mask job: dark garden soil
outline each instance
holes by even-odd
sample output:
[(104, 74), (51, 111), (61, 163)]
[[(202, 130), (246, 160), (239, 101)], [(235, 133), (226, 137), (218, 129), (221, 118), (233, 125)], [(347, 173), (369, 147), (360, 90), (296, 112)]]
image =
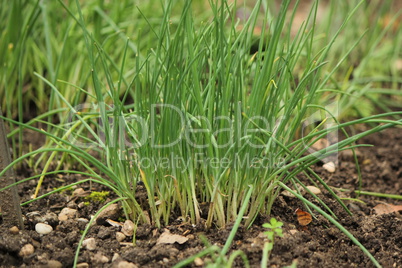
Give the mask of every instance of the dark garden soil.
[[(85, 205), (85, 197), (72, 197), (71, 190), (60, 194), (55, 194), (25, 206), (22, 208), (25, 219), (25, 231), (12, 230), (2, 227), (0, 231), (0, 267), (71, 267), (78, 242), (89, 219), (103, 203), (94, 202)], [(232, 225), (222, 229), (205, 229), (202, 224), (194, 226), (177, 220), (170, 225), (160, 229), (150, 226), (138, 226), (136, 234), (136, 247), (131, 242), (133, 237), (120, 236), (121, 242), (117, 241), (116, 234), (122, 227), (112, 226), (105, 221), (100, 221), (92, 227), (86, 238), (94, 238), (96, 244), (82, 248), (79, 258), (79, 267), (171, 267), (179, 261), (201, 251), (205, 246), (198, 236), (202, 234), (212, 243), (222, 247), (226, 241)], [(276, 239), (274, 248), (269, 260), (269, 267), (285, 267), (297, 259), (298, 267), (374, 267), (369, 258), (340, 231), (322, 216), (315, 212), (316, 218), (305, 228), (299, 225), (294, 212), (296, 208), (305, 209), (299, 199), (283, 194), (276, 201), (271, 215), (283, 222), (284, 237)], [(402, 204), (402, 201), (362, 195), (358, 198), (365, 202), (345, 201), (354, 216), (349, 216), (325, 190), (321, 189), (322, 193), (318, 195), (337, 215), (340, 223), (350, 231), (374, 256), (385, 267), (402, 267), (402, 218), (399, 212), (377, 215), (373, 209), (379, 203)], [(363, 139), (360, 143), (374, 144), (375, 147), (359, 148), (358, 153), (362, 175), (362, 189), (368, 191), (402, 195), (402, 129), (393, 128)], [(239, 249), (246, 253), (252, 267), (260, 267), (264, 238), (262, 224), (269, 221), (268, 217), (260, 215), (250, 229), (240, 228), (231, 247), (232, 251)], [(334, 173), (329, 173), (319, 164), (312, 168), (332, 187), (352, 190), (357, 189), (359, 182), (352, 155), (346, 152), (339, 155), (339, 166)], [(69, 175), (46, 179), (41, 190), (45, 192), (80, 179)], [(189, 238), (182, 244), (173, 244), (157, 243), (158, 239), (167, 228), (171, 233)], [(35, 190), (36, 180), (22, 184), (19, 189), (22, 201), (28, 201)], [(45, 236), (35, 232), (35, 224), (44, 220), (53, 227), (53, 231)], [(57, 218), (61, 210), (66, 207), (76, 209), (78, 214), (71, 219), (61, 221)], [(86, 192), (108, 190), (96, 185), (85, 184), (80, 186)], [(342, 198), (356, 198), (356, 193), (336, 191)], [(209, 259), (197, 259), (193, 267), (205, 266)], [(235, 263), (235, 267), (244, 267), (239, 257)], [(119, 215), (114, 215), (114, 219), (119, 221)], [(307, 185), (312, 185), (306, 180)], [(108, 197), (109, 201), (114, 197)]]

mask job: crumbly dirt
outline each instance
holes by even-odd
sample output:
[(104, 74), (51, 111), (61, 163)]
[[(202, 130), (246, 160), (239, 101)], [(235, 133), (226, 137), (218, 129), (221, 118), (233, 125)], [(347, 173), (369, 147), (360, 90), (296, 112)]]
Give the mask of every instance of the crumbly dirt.
[[(25, 230), (13, 234), (8, 228), (0, 227), (0, 267), (71, 267), (79, 240), (88, 220), (104, 203), (98, 201), (83, 206), (84, 197), (71, 198), (71, 191), (65, 191), (26, 205), (22, 209), (25, 219)], [(172, 224), (161, 229), (146, 225), (138, 226), (135, 247), (132, 243), (132, 237), (127, 237), (120, 243), (115, 237), (121, 227), (112, 226), (106, 222), (92, 226), (86, 238), (95, 238), (96, 246), (93, 250), (82, 248), (77, 262), (83, 267), (171, 267), (180, 261), (201, 251), (205, 247), (199, 236), (204, 235), (211, 243), (222, 247), (227, 239), (232, 226), (231, 224), (221, 229), (204, 229), (203, 224), (195, 225), (173, 220)], [(402, 267), (402, 218), (399, 212), (377, 216), (372, 207), (380, 203), (402, 204), (400, 200), (395, 200), (365, 195), (357, 196), (352, 190), (358, 189), (359, 181), (351, 153), (345, 152), (339, 156), (339, 166), (335, 173), (329, 173), (319, 164), (312, 167), (342, 198), (351, 198), (345, 202), (354, 215), (349, 216), (324, 188), (319, 196), (337, 216), (340, 223), (361, 242), (383, 267)], [(313, 222), (306, 227), (299, 226), (294, 212), (296, 208), (305, 209), (298, 199), (285, 195), (280, 195), (274, 204), (272, 216), (284, 223), (283, 229), (284, 237), (275, 239), (275, 245), (269, 260), (268, 267), (284, 267), (297, 260), (298, 267), (374, 267), (368, 257), (348, 238), (338, 229), (319, 214), (314, 212)], [(359, 143), (373, 144), (375, 147), (362, 147), (358, 149), (357, 156), (361, 165), (362, 181), (362, 190), (383, 193), (402, 195), (402, 130), (395, 128), (363, 138)], [(236, 235), (230, 252), (241, 249), (248, 257), (251, 267), (260, 267), (263, 246), (266, 241), (263, 234), (262, 224), (269, 221), (269, 217), (260, 214), (250, 229), (241, 227)], [(79, 179), (77, 176), (66, 175), (46, 180), (42, 188), (43, 193)], [(157, 244), (158, 239), (166, 228), (171, 232), (189, 238), (182, 244)], [(29, 200), (35, 189), (36, 180), (20, 185), (19, 190), (22, 202)], [(78, 216), (74, 219), (61, 221), (56, 217), (64, 207), (78, 209)], [(40, 235), (35, 230), (35, 223), (45, 221), (55, 229), (50, 234)], [(108, 190), (98, 185), (82, 184), (84, 192)], [(33, 244), (34, 252), (20, 257), (21, 250), (25, 244)], [(234, 267), (244, 267), (244, 263), (237, 257)], [(199, 267), (206, 265), (208, 257), (197, 261)], [(25, 175), (31, 172), (26, 166), (19, 173)], [(306, 178), (301, 177), (302, 182), (311, 185)], [(315, 200), (309, 198), (313, 203), (318, 204)], [(198, 267), (194, 263), (189, 267)]]

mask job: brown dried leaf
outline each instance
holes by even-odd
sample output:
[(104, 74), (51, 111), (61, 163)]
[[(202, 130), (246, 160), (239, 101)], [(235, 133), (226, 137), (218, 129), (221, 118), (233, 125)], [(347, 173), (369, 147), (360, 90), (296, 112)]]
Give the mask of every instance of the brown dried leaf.
[(177, 243), (182, 244), (188, 241), (188, 238), (180, 235), (175, 234), (171, 234), (169, 230), (167, 229), (165, 229), (165, 230), (158, 239), (156, 244), (172, 244)]
[(383, 203), (384, 204), (379, 204), (377, 205), (373, 208), (378, 215), (387, 214), (395, 212), (402, 211), (402, 205), (395, 205)]

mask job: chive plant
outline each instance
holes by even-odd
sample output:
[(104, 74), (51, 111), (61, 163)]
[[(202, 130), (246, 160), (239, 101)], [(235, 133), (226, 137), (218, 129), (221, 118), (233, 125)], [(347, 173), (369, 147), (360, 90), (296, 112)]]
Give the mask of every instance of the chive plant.
[[(95, 175), (100, 163), (88, 153), (89, 149), (102, 153), (104, 166), (101, 170), (109, 177), (103, 184), (112, 185), (118, 196), (127, 197), (124, 207), (128, 217), (144, 219), (158, 225), (167, 224), (174, 210), (194, 223), (201, 221), (201, 213), (207, 214), (207, 227), (215, 223), (220, 227), (236, 218), (248, 184), (255, 186), (249, 207), (246, 224), (250, 225), (259, 213), (269, 213), (279, 189), (277, 182), (300, 184), (296, 174), (308, 170), (308, 166), (333, 153), (346, 148), (356, 140), (352, 137), (312, 154), (304, 155), (315, 141), (351, 123), (338, 124), (336, 105), (319, 103), (319, 96), (325, 94), (325, 85), (337, 68), (325, 76), (321, 72), (331, 46), (357, 10), (358, 6), (351, 12), (325, 48), (318, 54), (313, 54), (316, 13), (317, 4), (313, 6), (307, 21), (294, 37), (282, 33), (291, 30), (285, 27), (289, 1), (284, 1), (275, 19), (271, 21), (264, 20), (257, 53), (248, 54), (255, 38), (252, 34), (263, 2), (258, 1), (240, 32), (236, 30), (238, 22), (235, 16), (235, 8), (224, 2), (220, 4), (211, 3), (212, 17), (209, 21), (195, 21), (190, 2), (183, 5), (181, 16), (172, 18), (172, 2), (168, 1), (161, 7), (164, 15), (158, 27), (154, 27), (148, 18), (148, 32), (153, 34), (158, 42), (144, 54), (138, 53), (128, 59), (131, 41), (127, 39), (119, 68), (89, 31), (78, 3), (76, 12), (59, 1), (82, 30), (87, 51), (93, 90), (89, 91), (78, 86), (74, 87), (92, 101), (79, 105), (70, 102), (53, 82), (36, 72), (36, 76), (50, 87), (55, 100), (70, 109), (68, 115), (59, 126), (43, 121), (57, 130), (54, 134), (46, 133), (55, 149), (46, 163), (40, 182), (57, 154), (69, 155)], [(135, 200), (135, 188), (139, 180), (143, 182), (148, 193), (149, 211), (144, 211)], [(136, 62), (134, 74), (123, 91), (126, 61)], [(301, 55), (307, 60), (303, 74), (296, 79), (293, 72)], [(207, 212), (200, 212), (199, 202), (207, 202), (210, 208)], [(125, 104), (128, 94), (132, 94), (133, 104)], [(50, 149), (41, 149), (31, 154), (40, 153), (46, 154)], [(374, 121), (369, 117), (355, 122)], [(315, 121), (323, 121), (318, 126), (312, 126)], [(133, 47), (141, 46), (140, 39)], [(62, 86), (67, 82), (59, 81)]]
[[(76, 80), (57, 79), (58, 70), (66, 67), (61, 60), (50, 66), (56, 66), (49, 78), (35, 71), (35, 79), (50, 89), (52, 103), (62, 106), (27, 123), (4, 118), (13, 124), (40, 132), (49, 138), (46, 146), (19, 157), (8, 167), (35, 155), (41, 155), (40, 162), (44, 167), (38, 183), (37, 194), (44, 178), (56, 172), (80, 173), (89, 177), (73, 185), (90, 180), (107, 186), (118, 195), (127, 217), (139, 223), (150, 223), (159, 227), (168, 224), (173, 216), (179, 216), (193, 223), (205, 222), (206, 226), (222, 226), (239, 218), (239, 209), (244, 207), (245, 225), (249, 227), (260, 213), (270, 214), (275, 199), (285, 186), (297, 189), (301, 186), (319, 202), (326, 216), (335, 221), (336, 216), (325, 203), (309, 191), (299, 179), (299, 174), (304, 174), (313, 184), (320, 184), (348, 211), (346, 207), (330, 188), (310, 167), (314, 164), (342, 150), (354, 148), (357, 139), (377, 131), (400, 124), (401, 120), (388, 120), (389, 116), (401, 116), (398, 112), (369, 116), (347, 122), (338, 121), (342, 108), (337, 101), (340, 95), (352, 93), (327, 87), (332, 83), (337, 71), (359, 44), (360, 39), (355, 40), (337, 60), (330, 54), (338, 37), (343, 34), (363, 2), (350, 9), (337, 30), (317, 49), (316, 31), (317, 3), (313, 4), (306, 21), (294, 36), (290, 34), (291, 21), (297, 9), (289, 10), (289, 0), (283, 1), (277, 15), (263, 17), (257, 52), (249, 54), (255, 43), (253, 32), (262, 10), (268, 15), (267, 4), (262, 0), (258, 1), (239, 31), (239, 21), (236, 17), (236, 5), (231, 5), (226, 1), (210, 2), (211, 16), (200, 19), (195, 15), (191, 1), (179, 4), (173, 1), (165, 1), (158, 7), (163, 16), (156, 19), (139, 8), (142, 24), (133, 38), (122, 41), (121, 23), (117, 24), (109, 17), (120, 13), (115, 10), (106, 14), (102, 9), (103, 0), (92, 9), (96, 11), (94, 32), (88, 25), (89, 16), (76, 0), (74, 7), (60, 0), (57, 7), (63, 8), (71, 19), (64, 39), (63, 53), (73, 50), (70, 39), (68, 31), (81, 32), (80, 52), (86, 55), (80, 59)], [(381, 124), (361, 134), (349, 137), (344, 128), (366, 122)], [(148, 198), (148, 206), (141, 206), (135, 196), (139, 181), (144, 185)], [(331, 146), (312, 152), (311, 146), (324, 137), (331, 141)], [(85, 171), (63, 170), (63, 163), (78, 163)], [(47, 125), (47, 131), (32, 127), (33, 122), (40, 122)], [(344, 131), (346, 138), (341, 141), (337, 141), (338, 130)], [(53, 124), (50, 118), (57, 113), (60, 124)], [(55, 160), (61, 160), (55, 171), (50, 170)], [(43, 16), (50, 16), (46, 6), (41, 6)], [(116, 43), (119, 49), (109, 54), (110, 46)], [(200, 203), (208, 204), (208, 210), (200, 210)], [(100, 28), (104, 20), (108, 24), (104, 31)], [(37, 197), (44, 198), (53, 192)], [(245, 197), (251, 190), (251, 198)]]

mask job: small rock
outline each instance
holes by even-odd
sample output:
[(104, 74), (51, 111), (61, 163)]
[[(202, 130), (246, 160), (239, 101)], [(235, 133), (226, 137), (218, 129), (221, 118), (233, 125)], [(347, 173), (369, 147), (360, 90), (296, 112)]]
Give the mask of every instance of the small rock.
[(194, 259), (194, 264), (197, 266), (203, 266), (204, 264), (203, 260), (200, 258), (198, 257)]
[(107, 224), (106, 220), (108, 219), (117, 220), (120, 215), (120, 206), (116, 203), (109, 206), (104, 210), (100, 213), (96, 219), (96, 223), (99, 225), (105, 225)]
[(118, 242), (122, 242), (126, 237), (126, 235), (121, 232), (116, 232), (116, 239)]
[(62, 263), (56, 260), (49, 260), (47, 263), (47, 267), (50, 268), (61, 268), (63, 267)]
[(99, 258), (99, 259), (101, 263), (104, 263), (102, 264), (107, 263), (109, 262), (109, 258), (103, 255)]
[[(349, 150), (345, 150), (340, 152), (340, 156), (346, 161), (354, 162), (354, 155), (352, 150), (350, 148)], [(358, 160), (361, 160), (363, 158), (363, 154), (356, 148), (355, 147), (354, 152)]]
[(122, 233), (127, 236), (133, 236), (134, 232), (135, 225), (134, 224), (131, 220), (126, 220), (123, 225), (122, 229)]
[(296, 234), (298, 231), (299, 230), (293, 229), (288, 231), (290, 232), (289, 233), (292, 235)]
[(17, 226), (14, 226), (9, 229), (9, 230), (11, 234), (18, 234), (19, 232), (19, 230)]
[(334, 162), (327, 162), (329, 163), (325, 163), (323, 166), (324, 169), (331, 173), (333, 173), (337, 170), (336, 169)]
[(78, 188), (74, 190), (72, 194), (74, 196), (79, 196), (81, 197), (87, 195), (87, 194), (83, 188)]
[(46, 263), (46, 262), (49, 258), (49, 254), (45, 252), (42, 254), (37, 255), (37, 260), (42, 263)]
[(314, 186), (307, 186), (306, 188), (310, 190), (313, 194), (317, 194), (316, 195), (321, 193), (321, 190), (318, 188)]
[(138, 266), (134, 264), (127, 261), (120, 261), (118, 264), (113, 266), (115, 268), (138, 268)]
[(120, 255), (118, 253), (114, 253), (113, 257), (112, 258), (112, 262), (116, 261), (119, 257), (120, 259)]
[(195, 236), (191, 234), (186, 236), (188, 239), (195, 239)]
[(76, 267), (79, 268), (89, 268), (89, 264), (87, 263), (79, 263), (79, 265), (78, 263)]
[(329, 146), (330, 144), (330, 143), (327, 139), (323, 138), (317, 141), (311, 146), (314, 151), (318, 151), (323, 149)]
[(63, 208), (61, 212), (59, 213), (58, 217), (59, 221), (65, 221), (69, 219), (73, 219), (77, 217), (78, 215), (78, 211), (75, 209), (70, 208), (66, 207), (67, 208)]
[(78, 218), (77, 221), (80, 222), (87, 223), (90, 221), (88, 219), (84, 218)]
[(83, 246), (87, 249), (92, 251), (96, 249), (96, 243), (95, 238), (88, 238), (83, 241)]
[(91, 258), (93, 263), (100, 263), (104, 264), (109, 262), (109, 258), (108, 258), (100, 253), (99, 251), (98, 253), (97, 253)]
[(287, 197), (290, 198), (294, 198), (295, 196), (293, 194), (286, 190), (285, 190), (281, 192), (282, 195)]
[(33, 239), (31, 239), (31, 241), (34, 247), (36, 248), (40, 248), (41, 247), (41, 243)]
[(53, 230), (52, 226), (49, 225), (44, 223), (38, 223), (35, 225), (35, 229), (37, 233), (45, 235), (46, 234), (48, 234), (52, 232)]
[(67, 207), (71, 209), (77, 209), (78, 206), (77, 205), (74, 201), (70, 201), (72, 202), (67, 203)]
[(360, 207), (358, 205), (351, 203), (350, 203), (346, 206), (352, 211), (362, 211)]
[(19, 256), (24, 257), (26, 257), (32, 255), (34, 252), (34, 248), (32, 244), (27, 244), (25, 245), (21, 248), (21, 249), (19, 253)]

